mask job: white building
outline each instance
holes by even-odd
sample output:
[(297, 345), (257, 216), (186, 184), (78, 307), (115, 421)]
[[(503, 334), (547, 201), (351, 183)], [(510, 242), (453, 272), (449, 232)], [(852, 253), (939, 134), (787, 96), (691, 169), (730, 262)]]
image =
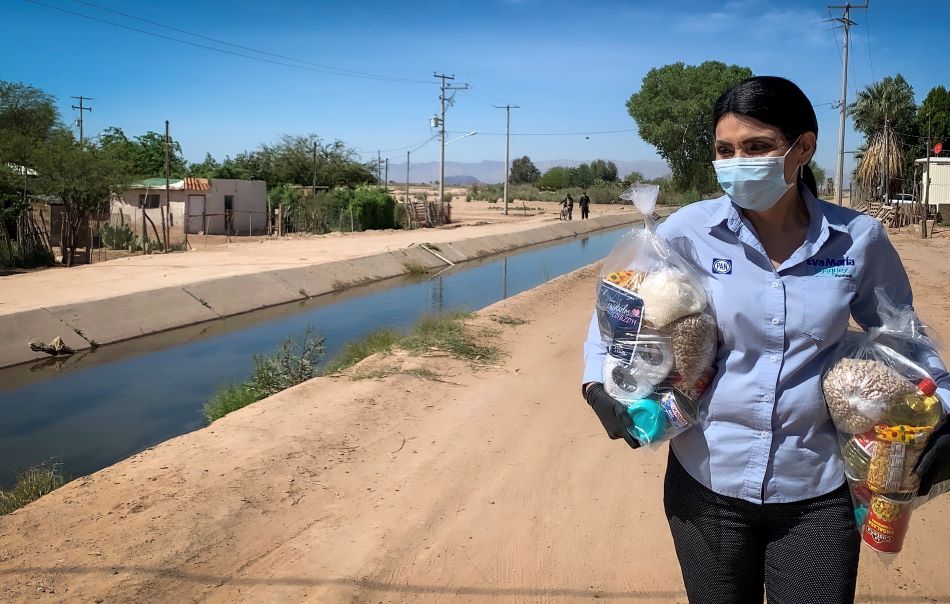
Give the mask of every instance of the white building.
[(183, 240), (186, 223), (189, 234), (219, 234), (244, 235), (265, 233), (268, 227), (266, 182), (262, 181), (186, 177), (169, 181), (167, 196), (164, 178), (150, 178), (134, 184), (119, 197), (113, 199), (111, 206), (111, 223), (129, 225), (133, 232), (140, 233), (142, 226), (142, 211), (161, 230), (161, 213), (165, 211), (173, 241)]
[(945, 221), (950, 216), (950, 157), (931, 157), (929, 161), (925, 158), (917, 159), (915, 163), (921, 166), (922, 172), (919, 201), (926, 201), (933, 211), (940, 212)]

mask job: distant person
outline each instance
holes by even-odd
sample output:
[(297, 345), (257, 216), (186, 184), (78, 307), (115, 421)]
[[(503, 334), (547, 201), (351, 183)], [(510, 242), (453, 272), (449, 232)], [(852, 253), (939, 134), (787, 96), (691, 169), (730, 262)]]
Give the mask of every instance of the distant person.
[[(757, 76), (738, 83), (718, 97), (712, 116), (716, 178), (727, 195), (685, 206), (657, 227), (656, 234), (703, 270), (720, 327), (717, 373), (702, 401), (698, 425), (670, 440), (663, 501), (690, 604), (763, 604), (796, 603), (850, 604), (854, 601), (861, 541), (836, 433), (822, 395), (821, 379), (852, 319), (865, 329), (881, 326), (886, 318), (877, 305), (876, 288), (883, 288), (897, 306), (912, 305), (913, 297), (907, 274), (881, 223), (856, 211), (817, 199), (817, 183), (809, 165), (817, 146), (818, 123), (812, 103), (794, 83), (778, 77)], [(594, 314), (585, 349), (584, 394), (611, 438), (623, 438), (630, 447), (639, 447), (626, 406), (609, 396), (602, 383), (606, 349)], [(950, 428), (946, 423), (926, 444), (915, 471), (921, 477), (920, 494), (950, 477), (950, 457), (942, 444)], [(933, 373), (944, 408), (950, 411), (950, 377), (935, 350), (917, 344), (917, 361)], [(832, 257), (855, 264), (838, 278), (827, 278), (822, 265)], [(629, 459), (628, 468), (644, 461)], [(927, 568), (939, 572), (936, 560)]]
[(572, 220), (572, 213), (573, 209), (574, 201), (570, 193), (568, 193), (566, 199), (562, 201), (562, 205), (565, 207), (567, 215), (567, 220)]
[(590, 199), (585, 190), (582, 195), (578, 201), (581, 211), (581, 216), (582, 220), (589, 218), (589, 211)]

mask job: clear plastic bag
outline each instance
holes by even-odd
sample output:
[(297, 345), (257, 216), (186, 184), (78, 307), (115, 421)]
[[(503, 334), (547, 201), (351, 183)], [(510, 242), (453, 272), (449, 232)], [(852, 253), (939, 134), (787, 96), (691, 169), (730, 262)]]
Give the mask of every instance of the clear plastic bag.
[(912, 511), (921, 501), (916, 497), (920, 480), (913, 470), (929, 438), (944, 419), (942, 405), (935, 395), (936, 385), (926, 369), (911, 359), (919, 346), (934, 348), (934, 343), (926, 334), (912, 308), (895, 306), (880, 287), (876, 293), (882, 325), (863, 332), (849, 332), (838, 346), (833, 363), (822, 378), (822, 389), (829, 412), (838, 432), (842, 455), (855, 509), (855, 517), (864, 542), (872, 549), (884, 555), (897, 554), (901, 549)]
[(608, 352), (604, 363), (603, 380), (607, 393), (627, 405), (634, 425), (630, 433), (645, 445), (659, 444), (697, 424), (699, 399), (713, 378), (718, 336), (706, 293), (702, 285), (703, 277), (663, 240), (655, 235), (652, 215), (658, 191), (656, 185), (634, 185), (620, 196), (634, 203), (645, 219), (645, 227), (634, 229), (624, 235), (604, 261), (598, 285), (596, 311), (600, 332)]

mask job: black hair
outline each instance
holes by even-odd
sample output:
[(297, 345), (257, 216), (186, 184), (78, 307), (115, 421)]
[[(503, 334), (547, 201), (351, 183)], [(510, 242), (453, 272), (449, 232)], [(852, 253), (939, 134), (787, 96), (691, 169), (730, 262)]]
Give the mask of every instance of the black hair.
[[(789, 145), (794, 143), (799, 136), (806, 132), (818, 133), (817, 119), (811, 102), (797, 85), (786, 79), (774, 76), (757, 76), (746, 79), (731, 87), (719, 97), (715, 104), (713, 112), (713, 130), (725, 114), (733, 113), (745, 115), (779, 129)], [(817, 185), (814, 175), (808, 165), (804, 165), (798, 179), (817, 197)]]

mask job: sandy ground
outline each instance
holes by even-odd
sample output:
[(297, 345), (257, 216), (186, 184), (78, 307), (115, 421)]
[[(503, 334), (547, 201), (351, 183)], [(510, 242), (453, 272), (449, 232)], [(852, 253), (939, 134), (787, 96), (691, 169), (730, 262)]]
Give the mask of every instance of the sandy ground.
[[(609, 441), (578, 393), (580, 348), (592, 302), (595, 272), (589, 267), (486, 309), (477, 321), (509, 355), (500, 365), (475, 370), (444, 357), (371, 359), (369, 364), (427, 366), (442, 374), (442, 382), (399, 375), (380, 380), (317, 379), (230, 415), (207, 429), (179, 437), (86, 478), (79, 479), (19, 512), (0, 518), (0, 601), (139, 601), (488, 602), (571, 602), (601, 599), (636, 602), (685, 602), (681, 580), (662, 510), (661, 490), (666, 451), (630, 450), (622, 443)], [(916, 511), (904, 553), (888, 567), (867, 550), (862, 558), (858, 602), (950, 602), (950, 575), (943, 569), (950, 558), (950, 497), (943, 497)], [(897, 244), (907, 260), (922, 314), (949, 334), (950, 240), (921, 241), (897, 236)], [(490, 321), (488, 314), (519, 316), (530, 322), (516, 327)]]
[[(503, 215), (500, 204), (458, 201), (453, 204), (453, 224), (433, 229), (375, 231), (317, 236), (291, 236), (283, 238), (252, 238), (248, 241), (202, 247), (202, 236), (192, 237), (196, 249), (189, 252), (130, 257), (71, 268), (57, 268), (29, 273), (0, 276), (0, 314), (100, 299), (216, 278), (303, 266), (370, 255), (422, 243), (438, 243), (522, 231), (558, 220), (558, 204), (547, 202), (527, 202), (523, 211), (521, 203), (510, 204), (508, 217)], [(591, 217), (620, 212), (636, 212), (630, 206), (594, 205), (591, 212)]]

